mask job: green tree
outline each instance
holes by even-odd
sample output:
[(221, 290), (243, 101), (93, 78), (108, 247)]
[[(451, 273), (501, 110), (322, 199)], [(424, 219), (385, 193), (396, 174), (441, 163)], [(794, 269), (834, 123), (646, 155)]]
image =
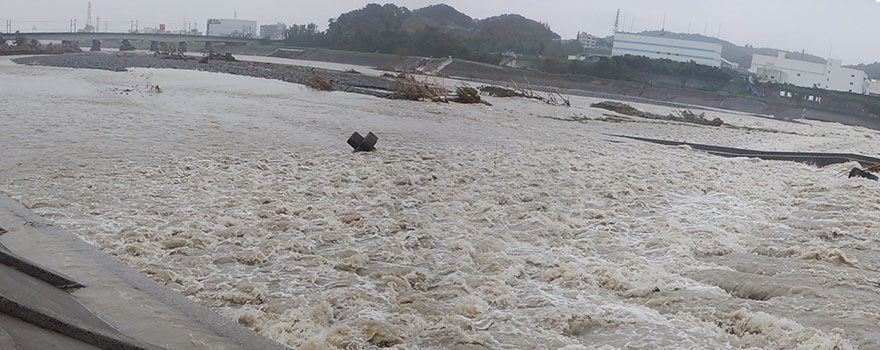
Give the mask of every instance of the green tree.
[(341, 15), (336, 19), (330, 21), (328, 29), (326, 33), (329, 45), (337, 48), (362, 51), (376, 51), (384, 53), (393, 53), (399, 48), (405, 46), (408, 41), (408, 33), (402, 30), (402, 22), (411, 12), (404, 7), (398, 7), (392, 4), (381, 5), (375, 4), (370, 4), (362, 9), (349, 12)]
[(292, 25), (286, 33), (285, 43), (289, 45), (299, 46), (314, 47), (321, 46), (324, 41), (325, 33), (317, 30), (317, 25), (313, 23), (310, 23), (306, 25)]

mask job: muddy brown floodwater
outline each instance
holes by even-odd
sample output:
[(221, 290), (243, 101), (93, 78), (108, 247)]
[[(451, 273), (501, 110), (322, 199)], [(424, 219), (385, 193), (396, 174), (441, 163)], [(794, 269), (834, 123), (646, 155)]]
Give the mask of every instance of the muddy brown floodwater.
[[(766, 150), (849, 152), (877, 156), (877, 131), (812, 121), (796, 124), (726, 112), (709, 112), (736, 128), (699, 126), (639, 119), (608, 119), (588, 105), (597, 100), (574, 97), (571, 109), (518, 99), (489, 99), (494, 106), (392, 101), (338, 92), (326, 93), (283, 82), (202, 72), (147, 69), (119, 72), (21, 66), (0, 59), (0, 130), (4, 131), (0, 164), (0, 192), (178, 292), (279, 342), (301, 349), (783, 349), (880, 349), (880, 184), (840, 175), (854, 164), (817, 168), (796, 163), (717, 157), (682, 147), (664, 147), (605, 135), (620, 134)], [(352, 155), (344, 140), (354, 131), (374, 131), (380, 138), (378, 152)], [(637, 104), (637, 108), (666, 115), (670, 108)], [(149, 84), (161, 85), (163, 93), (150, 92)]]

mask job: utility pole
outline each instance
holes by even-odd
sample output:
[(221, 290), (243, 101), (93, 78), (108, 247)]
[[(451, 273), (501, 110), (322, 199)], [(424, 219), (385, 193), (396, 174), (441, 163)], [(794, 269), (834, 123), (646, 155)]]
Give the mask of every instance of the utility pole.
[(614, 24), (613, 30), (613, 34), (615, 34), (618, 32), (618, 28), (620, 16), (620, 9), (618, 9), (617, 12), (616, 18)]
[(100, 17), (97, 17), (96, 19), (95, 32), (98, 32), (100, 27)]
[(665, 11), (664, 14), (662, 25), (661, 28), (661, 33), (664, 32), (665, 32), (665, 27), (666, 17), (667, 15)]
[(92, 15), (91, 2), (88, 2), (87, 17), (87, 22), (85, 28), (86, 32), (90, 31), (94, 31), (94, 27), (92, 25)]

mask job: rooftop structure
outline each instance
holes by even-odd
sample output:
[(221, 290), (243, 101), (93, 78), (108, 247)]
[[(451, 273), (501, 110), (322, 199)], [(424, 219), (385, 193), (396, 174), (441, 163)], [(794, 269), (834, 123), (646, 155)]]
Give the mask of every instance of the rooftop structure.
[(716, 42), (683, 38), (671, 35), (664, 35), (619, 32), (614, 35), (614, 41), (612, 51), (612, 56), (634, 55), (647, 57), (653, 59), (667, 59), (680, 62), (688, 62), (693, 61), (699, 64), (720, 67), (722, 62), (721, 58), (722, 46)]

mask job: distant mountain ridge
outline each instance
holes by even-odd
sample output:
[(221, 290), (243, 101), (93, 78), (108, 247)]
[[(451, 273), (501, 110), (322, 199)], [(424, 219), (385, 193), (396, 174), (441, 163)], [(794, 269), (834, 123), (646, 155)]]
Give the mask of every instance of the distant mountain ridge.
[(546, 47), (550, 41), (557, 40), (561, 38), (558, 34), (552, 31), (547, 24), (538, 22), (517, 14), (504, 14), (479, 20), (471, 17), (446, 4), (438, 4), (414, 10), (409, 17), (404, 20), (403, 28), (411, 32), (428, 28), (447, 31), (468, 41), (471, 46), (477, 49), (492, 51), (510, 51), (533, 54), (543, 52), (541, 44)]

